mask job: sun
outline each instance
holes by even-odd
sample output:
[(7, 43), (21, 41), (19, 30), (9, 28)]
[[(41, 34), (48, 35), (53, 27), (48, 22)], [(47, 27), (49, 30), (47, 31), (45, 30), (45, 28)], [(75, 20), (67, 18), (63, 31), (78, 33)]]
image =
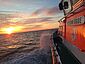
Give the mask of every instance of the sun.
[(12, 27), (7, 28), (5, 29), (5, 33), (10, 34), (12, 34), (13, 33), (15, 29)]
[(23, 28), (25, 27), (21, 26), (11, 26), (9, 27), (4, 27), (0, 29), (1, 33), (4, 34), (10, 34), (14, 33), (23, 32)]

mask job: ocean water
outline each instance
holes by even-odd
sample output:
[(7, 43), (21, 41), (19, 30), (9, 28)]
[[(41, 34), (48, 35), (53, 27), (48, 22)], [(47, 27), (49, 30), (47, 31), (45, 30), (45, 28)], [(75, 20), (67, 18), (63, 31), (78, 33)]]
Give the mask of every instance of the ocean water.
[[(47, 30), (49, 31), (41, 31), (29, 32), (19, 33), (7, 35), (8, 34), (0, 35), (0, 64), (52, 64), (51, 52), (48, 43), (47, 46), (44, 47), (43, 45), (46, 45), (47, 40), (45, 43), (45, 41), (47, 37), (48, 36), (45, 36), (43, 38), (46, 37), (45, 40), (44, 39), (40, 39), (43, 37), (41, 37), (43, 34), (44, 32), (44, 35), (47, 34), (52, 34), (53, 31), (51, 30)], [(43, 42), (40, 41), (44, 40)]]

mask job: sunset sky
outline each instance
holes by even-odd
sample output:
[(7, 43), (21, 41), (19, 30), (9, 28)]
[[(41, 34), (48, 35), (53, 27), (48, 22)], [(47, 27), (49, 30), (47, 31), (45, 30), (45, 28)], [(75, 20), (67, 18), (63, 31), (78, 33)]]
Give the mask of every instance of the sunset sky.
[(29, 31), (38, 30), (49, 29), (56, 28), (60, 25), (59, 24), (57, 21), (61, 18), (64, 16), (63, 15), (62, 11), (59, 11), (58, 5), (60, 1), (61, 0), (0, 0), (0, 34), (5, 33), (6, 33), (7, 30), (15, 32), (20, 32)]

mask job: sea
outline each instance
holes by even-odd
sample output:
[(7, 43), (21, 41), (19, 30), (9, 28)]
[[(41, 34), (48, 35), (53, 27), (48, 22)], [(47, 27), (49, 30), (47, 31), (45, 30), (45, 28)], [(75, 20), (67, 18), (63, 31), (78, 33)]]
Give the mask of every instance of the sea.
[[(42, 30), (38, 31), (24, 32), (20, 33), (6, 34), (1, 34), (0, 37), (0, 64), (52, 64), (52, 60), (51, 51), (48, 45), (47, 43), (46, 45), (47, 41), (44, 43), (43, 44), (44, 40), (43, 42), (41, 41), (45, 39), (42, 39), (43, 34), (44, 35), (48, 35), (46, 34), (50, 35), (54, 34), (52, 33), (57, 29), (51, 29), (49, 30)], [(47, 37), (48, 36), (44, 36), (46, 40)]]

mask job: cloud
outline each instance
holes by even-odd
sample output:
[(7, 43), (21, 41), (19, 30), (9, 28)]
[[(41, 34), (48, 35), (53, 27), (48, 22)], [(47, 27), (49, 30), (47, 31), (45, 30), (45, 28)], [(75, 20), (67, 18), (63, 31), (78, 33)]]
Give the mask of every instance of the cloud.
[(40, 25), (32, 25), (29, 24), (24, 26), (25, 27), (24, 30), (28, 30), (31, 29), (29, 30), (34, 29), (41, 28), (42, 27), (41, 23)]
[(31, 16), (37, 16), (41, 14), (44, 14), (47, 9), (43, 8), (39, 9), (38, 9), (31, 14)]
[(54, 17), (42, 17), (40, 18), (35, 18), (25, 19), (22, 21), (16, 23), (18, 23), (21, 24), (19, 23), (27, 24), (40, 22), (50, 22), (55, 20)]
[[(0, 26), (1, 28), (0, 29), (5, 27), (16, 26), (22, 26), (23, 27), (21, 31), (20, 29), (20, 32), (32, 31), (37, 30), (42, 30), (47, 29), (58, 28), (58, 26), (59, 26), (57, 21), (53, 21), (53, 22), (46, 21), (46, 22), (42, 20), (51, 20), (50, 21), (54, 18), (43, 18), (45, 19), (40, 18), (41, 20), (40, 20), (37, 22), (38, 21), (34, 22), (34, 20), (30, 22), (28, 21), (24, 21), (23, 23), (21, 22), (17, 22), (13, 25), (10, 25), (10, 23), (1, 24)], [(37, 20), (39, 19), (38, 17)]]
[(16, 4), (12, 1), (14, 0), (0, 0), (0, 5), (8, 6)]
[[(27, 18), (25, 20), (24, 18), (20, 18), (18, 16), (14, 16), (14, 15), (0, 14), (0, 17), (3, 17), (0, 19), (0, 27), (4, 27), (4, 26), (15, 26), (15, 25), (24, 25), (24, 26), (28, 24), (31, 24), (31, 23), (40, 23), (40, 22), (52, 22), (55, 21), (55, 17)], [(40, 26), (38, 25), (37, 27)], [(32, 26), (32, 27), (34, 27)], [(13, 16), (14, 16), (14, 17)], [(18, 18), (17, 17), (18, 17)], [(33, 24), (32, 25), (33, 25)]]
[(48, 10), (46, 12), (47, 15), (54, 15), (60, 13), (60, 12), (57, 6), (56, 6), (52, 8), (51, 8)]
[(55, 7), (49, 8), (42, 8), (37, 10), (30, 15), (34, 16), (41, 15), (41, 14), (48, 15), (55, 15), (59, 13), (61, 13), (58, 7), (56, 5)]
[(33, 23), (42, 22), (50, 22), (55, 20), (55, 17), (41, 17), (33, 18), (29, 18), (29, 15), (28, 14), (16, 13), (9, 13), (11, 14), (4, 13), (0, 13), (0, 25), (16, 25), (16, 24), (20, 25)]
[(24, 25), (25, 28), (22, 30), (27, 31), (41, 30), (48, 29), (58, 28), (59, 26), (58, 22), (52, 22), (54, 23), (50, 22), (36, 22), (38, 23), (33, 23)]
[(38, 15), (42, 13), (44, 9), (39, 9), (37, 10), (31, 14), (31, 16), (35, 16)]

